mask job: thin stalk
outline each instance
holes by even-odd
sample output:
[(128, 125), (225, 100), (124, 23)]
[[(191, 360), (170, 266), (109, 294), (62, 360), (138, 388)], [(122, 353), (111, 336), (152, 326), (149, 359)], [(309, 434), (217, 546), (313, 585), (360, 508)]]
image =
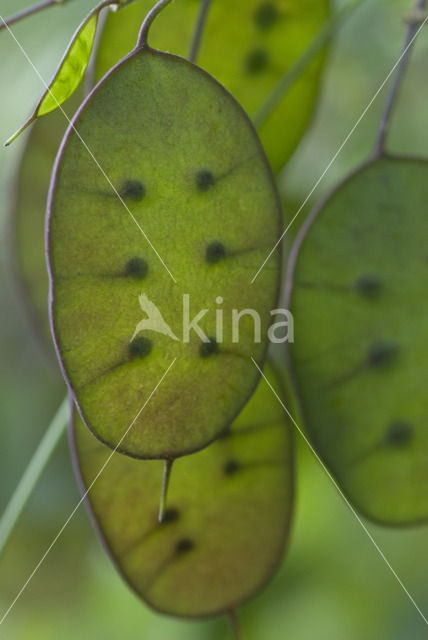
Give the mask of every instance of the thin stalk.
[(201, 0), (201, 4), (191, 45), (189, 54), (188, 58), (190, 62), (195, 63), (198, 55), (201, 41), (206, 21), (211, 4), (211, 0)]
[(48, 428), (18, 484), (0, 520), (0, 554), (2, 553), (12, 532), (38, 481), (68, 424), (70, 413), (70, 403), (68, 395), (62, 403)]
[(405, 42), (400, 60), (383, 115), (380, 123), (379, 130), (375, 145), (374, 155), (379, 156), (384, 152), (386, 140), (392, 116), (403, 81), (417, 37), (427, 22), (428, 20), (428, 14), (421, 24), (420, 17), (423, 11), (425, 11), (427, 3), (426, 0), (417, 0), (414, 10), (414, 16), (409, 17), (410, 24), (407, 33)]
[(41, 11), (52, 6), (57, 5), (63, 4), (69, 0), (43, 0), (43, 1), (35, 5), (28, 7), (5, 19), (0, 16), (0, 30), (10, 26), (23, 19)]
[(137, 50), (148, 46), (147, 40), (149, 31), (152, 23), (157, 16), (172, 0), (160, 0), (150, 11), (143, 22), (139, 35), (136, 48)]
[(159, 523), (162, 523), (164, 519), (167, 507), (168, 491), (171, 477), (171, 473), (174, 460), (172, 459), (164, 459), (164, 469), (161, 496), (158, 519)]
[(241, 637), (239, 623), (237, 614), (236, 610), (231, 610), (227, 613), (227, 617), (229, 621), (231, 628), (232, 631), (236, 640), (240, 640)]
[(315, 57), (326, 45), (331, 36), (334, 34), (344, 19), (361, 5), (365, 0), (354, 0), (334, 13), (325, 23), (307, 48), (297, 60), (287, 71), (277, 84), (256, 113), (253, 118), (253, 122), (256, 128), (260, 128), (266, 121), (281, 101), (289, 89), (312, 61)]

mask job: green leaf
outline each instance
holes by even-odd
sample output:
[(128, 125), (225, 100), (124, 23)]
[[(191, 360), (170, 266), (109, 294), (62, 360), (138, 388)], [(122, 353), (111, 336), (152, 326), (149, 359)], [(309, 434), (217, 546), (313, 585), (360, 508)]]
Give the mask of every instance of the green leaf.
[[(240, 0), (217, 0), (211, 4), (203, 36), (198, 63), (227, 87), (252, 117), (256, 114), (268, 95), (277, 85), (290, 68), (301, 56), (316, 36), (330, 14), (328, 0), (249, 0), (244, 3)], [(259, 132), (269, 159), (275, 171), (279, 171), (290, 157), (306, 129), (314, 109), (325, 55), (325, 48), (315, 56), (283, 96), (269, 118), (263, 124)], [(152, 5), (152, 0), (143, 0), (130, 7), (108, 17), (105, 28), (105, 37), (99, 48), (95, 72), (98, 79), (135, 45), (140, 23)], [(150, 45), (183, 56), (188, 55), (199, 4), (193, 0), (181, 0), (171, 4), (157, 19), (151, 28)]]
[[(80, 136), (70, 127), (63, 144), (52, 183), (49, 220), (49, 260), (52, 277), (53, 319), (59, 357), (88, 427), (104, 442), (138, 457), (175, 458), (203, 447), (215, 438), (240, 410), (255, 387), (258, 375), (252, 359), (263, 362), (272, 310), (276, 305), (281, 260), (278, 251), (255, 284), (250, 286), (251, 274), (278, 237), (281, 211), (273, 177), (251, 123), (233, 97), (204, 72), (180, 58), (145, 49), (126, 59), (94, 90), (74, 122)], [(183, 295), (189, 295), (190, 318), (208, 308), (199, 325), (211, 342), (205, 342), (192, 330), (189, 342), (172, 339), (182, 337)], [(255, 342), (253, 317), (241, 318), (239, 343), (232, 341), (232, 310), (254, 309), (261, 318), (261, 342)], [(171, 330), (169, 335), (140, 330), (140, 323), (155, 304)], [(224, 313), (224, 341), (216, 334), (216, 308)], [(176, 357), (175, 365), (149, 402), (149, 396)], [(148, 403), (122, 443), (123, 435), (145, 403)]]
[(112, 453), (91, 435), (80, 420), (76, 421), (72, 437), (77, 472), (83, 488), (89, 489), (88, 503), (102, 537), (122, 575), (139, 596), (155, 609), (168, 614), (187, 617), (213, 616), (234, 609), (256, 593), (271, 577), (279, 563), (288, 537), (293, 505), (294, 462), (292, 433), (283, 409), (266, 382), (262, 380), (255, 394), (225, 436), (203, 451), (175, 461), (166, 520), (160, 525), (157, 520), (158, 499), (162, 473), (162, 462), (135, 460), (117, 453), (108, 461)]
[(428, 194), (428, 165), (427, 161), (394, 157), (383, 157), (366, 165), (345, 181), (318, 209), (305, 227), (295, 248), (298, 252), (294, 267), (291, 307), (296, 322), (296, 341), (290, 348), (291, 363), (306, 425), (317, 449), (354, 505), (365, 515), (376, 521), (391, 525), (410, 524), (428, 519), (428, 442), (426, 388), (426, 370), (428, 334), (426, 291), (428, 219), (426, 213)]
[(87, 16), (74, 35), (54, 76), (31, 116), (17, 132), (6, 141), (5, 146), (9, 145), (31, 124), (37, 119), (54, 111), (70, 98), (80, 84), (87, 68), (95, 37), (99, 16), (101, 9), (112, 4), (118, 4), (115, 0), (102, 2)]

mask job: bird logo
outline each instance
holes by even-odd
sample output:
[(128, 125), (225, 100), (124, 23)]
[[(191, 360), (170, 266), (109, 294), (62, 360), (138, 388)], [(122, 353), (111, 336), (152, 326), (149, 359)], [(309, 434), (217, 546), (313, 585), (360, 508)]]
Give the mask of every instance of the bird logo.
[(130, 341), (131, 343), (140, 332), (149, 330), (157, 332), (168, 336), (175, 341), (179, 341), (179, 339), (174, 333), (164, 319), (161, 313), (157, 307), (144, 293), (138, 296), (139, 304), (142, 310), (147, 316), (137, 324), (135, 331)]

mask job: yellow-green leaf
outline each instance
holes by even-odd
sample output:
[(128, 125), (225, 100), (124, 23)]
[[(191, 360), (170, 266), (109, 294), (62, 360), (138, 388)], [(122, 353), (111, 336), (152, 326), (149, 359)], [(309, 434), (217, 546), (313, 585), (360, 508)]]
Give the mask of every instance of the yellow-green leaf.
[(117, 0), (105, 0), (94, 9), (82, 23), (74, 35), (54, 76), (31, 116), (24, 124), (4, 145), (8, 147), (26, 128), (38, 118), (48, 114), (60, 107), (75, 91), (80, 84), (87, 68), (94, 42), (99, 16), (101, 9), (112, 4), (117, 4)]
[(78, 85), (79, 85), (87, 67), (95, 36), (98, 17), (98, 12), (88, 18), (87, 22), (82, 26), (76, 36), (74, 37), (70, 47), (56, 75), (35, 113), (35, 117), (39, 117), (49, 113), (65, 102), (74, 92)]

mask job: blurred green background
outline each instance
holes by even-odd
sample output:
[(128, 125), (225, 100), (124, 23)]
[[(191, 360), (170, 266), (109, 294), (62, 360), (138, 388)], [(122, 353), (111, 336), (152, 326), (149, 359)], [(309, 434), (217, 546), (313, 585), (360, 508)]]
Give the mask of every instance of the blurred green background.
[[(241, 611), (244, 640), (385, 640), (417, 640), (427, 637), (426, 625), (302, 439), (298, 437), (297, 495), (295, 521), (287, 557), (271, 584)], [(1, 627), (0, 637), (10, 640), (53, 640), (139, 638), (143, 640), (226, 640), (232, 637), (226, 621), (184, 622), (158, 616), (139, 601), (120, 579), (104, 552), (82, 506)], [(285, 200), (301, 204), (398, 57), (404, 36), (403, 14), (410, 12), (409, 0), (368, 0), (342, 27), (331, 48), (316, 117), (302, 144), (279, 179)], [(0, 507), (2, 511), (65, 391), (38, 348), (8, 268), (8, 208), (13, 190), (14, 173), (24, 142), (19, 140), (11, 149), (0, 149), (1, 268), (0, 273)], [(65, 437), (37, 488), (0, 562), (0, 616), (4, 613), (79, 499)], [(388, 147), (397, 152), (428, 156), (428, 78), (427, 74), (428, 30), (420, 38), (399, 100)], [(52, 9), (15, 26), (14, 33), (44, 77), (49, 78), (78, 22), (95, 4), (93, 0), (73, 0), (64, 7)], [(42, 89), (41, 82), (8, 32), (0, 32), (1, 101), (0, 140), (6, 139), (24, 120)], [(365, 523), (420, 608), (428, 614), (428, 526), (405, 530), (389, 530)], [(312, 198), (312, 203), (370, 152), (386, 93), (382, 93)], [(27, 0), (0, 0), (0, 15), (6, 16), (29, 4)], [(300, 214), (301, 221), (309, 210), (309, 206)]]

